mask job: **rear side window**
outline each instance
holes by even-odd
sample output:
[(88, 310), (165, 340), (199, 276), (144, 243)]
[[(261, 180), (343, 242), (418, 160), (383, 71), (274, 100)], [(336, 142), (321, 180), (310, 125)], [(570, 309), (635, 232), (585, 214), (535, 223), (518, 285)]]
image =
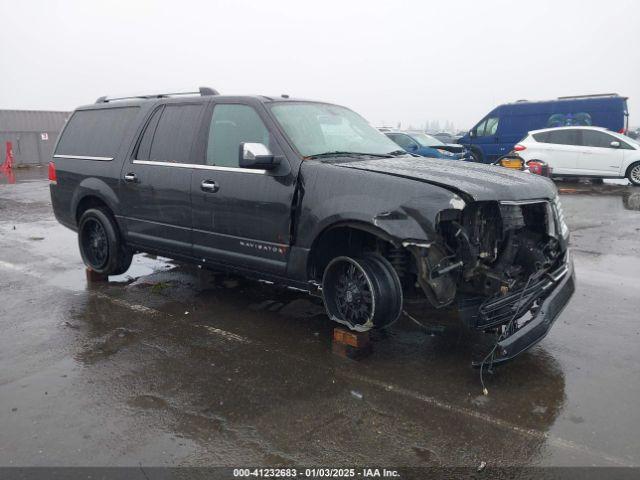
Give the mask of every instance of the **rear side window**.
[(166, 105), (153, 113), (146, 126), (139, 143), (135, 158), (141, 160), (147, 160), (163, 162), (189, 163), (191, 150), (199, 123), (202, 105), (196, 104), (189, 104), (185, 105)]
[(541, 132), (532, 135), (536, 142), (545, 143), (550, 143), (548, 142), (549, 134), (551, 132)]
[(123, 107), (117, 108), (86, 110), (76, 111), (69, 120), (62, 134), (55, 153), (57, 155), (66, 155), (84, 157), (98, 157), (106, 160), (115, 157), (132, 122), (138, 111), (138, 107)]
[(545, 143), (567, 145), (580, 145), (580, 141), (581, 137), (580, 132), (581, 131), (568, 129), (566, 130), (562, 130), (552, 131), (546, 132), (547, 137)]

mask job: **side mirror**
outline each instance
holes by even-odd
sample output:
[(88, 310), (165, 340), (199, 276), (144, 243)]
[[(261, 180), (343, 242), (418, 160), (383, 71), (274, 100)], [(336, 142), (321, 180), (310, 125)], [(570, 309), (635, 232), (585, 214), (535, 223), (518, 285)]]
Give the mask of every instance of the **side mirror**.
[(610, 144), (611, 147), (614, 148), (619, 148), (621, 144), (620, 143), (619, 141), (611, 141)]
[(471, 138), (475, 137), (475, 133), (474, 130), (470, 130), (469, 133), (468, 132), (470, 138)]
[(416, 144), (413, 143), (409, 145), (409, 150), (414, 152), (418, 150), (419, 148), (420, 147)]
[(239, 147), (239, 165), (241, 168), (260, 169), (269, 170), (273, 169), (280, 164), (280, 158), (273, 155), (265, 145), (261, 143), (242, 142)]

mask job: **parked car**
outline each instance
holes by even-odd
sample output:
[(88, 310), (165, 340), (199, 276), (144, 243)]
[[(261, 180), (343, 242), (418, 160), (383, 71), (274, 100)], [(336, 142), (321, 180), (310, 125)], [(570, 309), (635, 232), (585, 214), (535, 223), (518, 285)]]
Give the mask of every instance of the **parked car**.
[(458, 135), (447, 132), (440, 132), (430, 135), (436, 138), (442, 142), (446, 144), (457, 144), (459, 139), (461, 138), (461, 135)]
[(469, 151), (461, 145), (455, 144), (446, 144), (434, 137), (425, 133), (411, 132), (399, 132), (384, 132), (386, 136), (392, 140), (406, 151), (418, 155), (433, 158), (438, 158), (454, 160), (469, 160), (471, 157)]
[(614, 94), (603, 94), (571, 97), (561, 97), (555, 100), (534, 102), (522, 101), (501, 105), (495, 108), (464, 136), (458, 142), (470, 148), (475, 162), (492, 163), (512, 149), (514, 145), (530, 131), (538, 129), (567, 126), (599, 126), (624, 134), (628, 128), (628, 119), (627, 98)]
[(220, 96), (215, 90), (202, 88), (199, 95), (172, 97), (168, 94), (119, 99), (99, 98), (97, 103), (76, 109), (61, 134), (49, 170), (52, 205), (57, 220), (77, 232), (81, 257), (90, 269), (105, 276), (126, 273), (135, 252), (151, 252), (213, 269), (265, 280), (322, 296), (329, 318), (359, 332), (384, 327), (396, 321), (405, 309), (449, 306), (459, 308), (461, 320), (470, 328), (496, 334), (495, 362), (511, 359), (543, 338), (574, 292), (574, 274), (568, 246), (569, 234), (554, 184), (545, 178), (473, 163), (413, 158), (350, 109), (332, 104), (261, 96)]
[(540, 160), (549, 164), (553, 170), (553, 175), (562, 177), (573, 176), (600, 178), (627, 178), (633, 185), (640, 185), (640, 143), (624, 135), (596, 127), (562, 127), (564, 128), (546, 129), (532, 131), (513, 148), (525, 161), (534, 160)]

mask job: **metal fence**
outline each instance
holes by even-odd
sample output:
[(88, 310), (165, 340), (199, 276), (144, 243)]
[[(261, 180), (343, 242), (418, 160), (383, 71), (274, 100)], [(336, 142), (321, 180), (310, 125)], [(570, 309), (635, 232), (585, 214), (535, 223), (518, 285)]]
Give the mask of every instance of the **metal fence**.
[(51, 157), (56, 140), (71, 112), (47, 111), (10, 110), (0, 110), (0, 164), (4, 163), (7, 150), (7, 142), (10, 142), (10, 146), (13, 152), (13, 161), (15, 166), (28, 165), (44, 165), (48, 163)]

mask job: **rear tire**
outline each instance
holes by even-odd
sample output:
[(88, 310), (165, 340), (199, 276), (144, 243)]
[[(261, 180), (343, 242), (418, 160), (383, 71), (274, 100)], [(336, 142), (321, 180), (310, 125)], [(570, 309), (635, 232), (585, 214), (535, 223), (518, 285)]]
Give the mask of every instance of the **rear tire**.
[(636, 186), (640, 186), (640, 162), (636, 162), (629, 167), (627, 171), (627, 178), (631, 183), (632, 185)]
[(400, 281), (395, 271), (388, 261), (378, 255), (370, 254), (356, 258), (345, 256), (340, 256), (333, 259), (325, 269), (322, 282), (324, 303), (328, 315), (332, 320), (345, 325), (355, 331), (367, 331), (373, 328), (384, 328), (398, 319), (402, 311), (402, 291)]
[(81, 255), (85, 265), (97, 273), (103, 275), (118, 275), (127, 271), (132, 261), (133, 252), (127, 248), (122, 241), (115, 219), (106, 211), (98, 208), (90, 208), (83, 213), (78, 224), (78, 241)]

